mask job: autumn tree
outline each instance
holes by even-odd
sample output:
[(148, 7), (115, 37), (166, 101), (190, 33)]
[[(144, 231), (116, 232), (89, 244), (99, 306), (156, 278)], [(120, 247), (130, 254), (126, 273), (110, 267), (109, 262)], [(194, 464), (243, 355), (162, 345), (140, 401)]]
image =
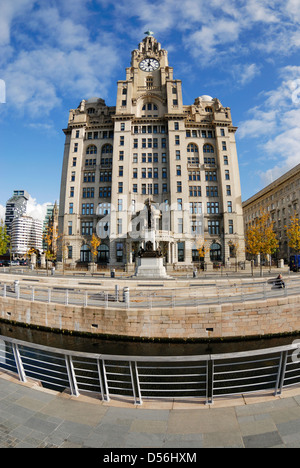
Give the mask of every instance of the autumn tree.
[(96, 257), (98, 252), (98, 248), (101, 243), (101, 241), (99, 237), (94, 234), (93, 234), (90, 242), (91, 246), (91, 250), (93, 261), (95, 262)]
[(288, 244), (291, 249), (297, 254), (299, 254), (300, 248), (300, 224), (299, 219), (295, 213), (291, 218), (289, 226), (285, 226), (288, 239)]
[(255, 256), (259, 255), (263, 257), (274, 254), (278, 248), (279, 244), (274, 231), (273, 228), (274, 223), (270, 219), (268, 213), (265, 212), (255, 219), (254, 225), (250, 226), (246, 232), (246, 251), (251, 255)]
[(10, 237), (7, 233), (7, 229), (3, 220), (0, 220), (0, 255), (4, 255), (7, 251), (10, 243)]

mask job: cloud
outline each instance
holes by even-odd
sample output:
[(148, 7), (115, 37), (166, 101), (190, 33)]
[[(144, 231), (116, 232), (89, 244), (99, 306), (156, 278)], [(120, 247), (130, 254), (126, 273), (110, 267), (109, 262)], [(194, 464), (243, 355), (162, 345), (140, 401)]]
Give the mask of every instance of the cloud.
[[(6, 81), (7, 111), (11, 105), (21, 111), (25, 111), (32, 117), (47, 115), (54, 109), (60, 106), (64, 96), (71, 93), (87, 98), (96, 95), (106, 98), (108, 88), (111, 83), (111, 77), (118, 64), (119, 52), (117, 48), (118, 41), (112, 39), (111, 34), (99, 28), (95, 34), (82, 20), (87, 14), (84, 1), (81, 7), (83, 16), (76, 18), (76, 14), (65, 18), (64, 14), (68, 9), (67, 4), (64, 0), (59, 3), (51, 2), (51, 6), (38, 9), (31, 14), (24, 14), (22, 31), (17, 28), (10, 46), (13, 50), (6, 59), (5, 63), (2, 67), (2, 77)], [(3, 20), (8, 29), (13, 25), (7, 14)], [(23, 46), (18, 45), (18, 49), (14, 49), (14, 43), (18, 40)], [(8, 42), (8, 34), (4, 40)]]
[(1, 205), (0, 206), (0, 221), (5, 219), (5, 213), (6, 209), (5, 206)]
[(252, 143), (256, 139), (260, 153), (257, 157), (257, 162), (268, 161), (273, 161), (274, 166), (263, 171), (259, 171), (262, 181), (270, 183), (275, 178), (298, 164), (300, 159), (300, 67), (292, 67), (288, 66), (280, 70), (281, 83), (277, 88), (261, 95), (261, 104), (249, 111), (250, 118), (242, 122), (239, 126), (239, 137), (244, 140)]
[(52, 203), (48, 202), (50, 203), (39, 204), (36, 199), (30, 196), (29, 195), (29, 200), (28, 200), (26, 213), (27, 215), (33, 217), (31, 218), (37, 219), (41, 221), (44, 221), (46, 214), (47, 210), (47, 206), (51, 205)]

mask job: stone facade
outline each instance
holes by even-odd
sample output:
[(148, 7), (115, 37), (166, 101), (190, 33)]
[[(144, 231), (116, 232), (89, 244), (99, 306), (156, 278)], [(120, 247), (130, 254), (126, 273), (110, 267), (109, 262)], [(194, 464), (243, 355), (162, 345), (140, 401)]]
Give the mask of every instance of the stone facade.
[(30, 325), (52, 329), (74, 331), (74, 332), (124, 337), (168, 339), (207, 339), (206, 328), (214, 329), (210, 334), (210, 338), (230, 338), (253, 337), (276, 334), (299, 332), (300, 328), (300, 295), (287, 297), (237, 303), (228, 303), (195, 307), (157, 308), (112, 309), (61, 305), (27, 301), (0, 297), (0, 319)]
[(167, 266), (192, 267), (194, 261), (199, 261), (199, 248), (205, 247), (200, 257), (210, 264), (215, 261), (226, 263), (232, 256), (239, 261), (244, 261), (244, 230), (238, 162), (235, 139), (236, 128), (232, 122), (230, 108), (222, 106), (218, 99), (207, 96), (198, 97), (192, 105), (184, 105), (182, 97), (182, 82), (173, 78), (173, 68), (169, 66), (167, 53), (150, 32), (132, 53), (131, 64), (126, 70), (126, 79), (118, 82), (116, 107), (108, 107), (102, 99), (94, 98), (82, 101), (77, 109), (70, 111), (68, 127), (64, 130), (66, 137), (62, 172), (59, 219), (59, 231), (66, 253), (66, 262), (74, 266), (91, 261), (90, 239), (94, 232), (102, 239), (98, 251), (98, 263), (120, 266), (134, 267), (135, 258), (140, 247), (150, 240), (161, 249)]
[(300, 163), (298, 165), (270, 184), (262, 190), (243, 203), (243, 207), (245, 228), (245, 232), (254, 223), (256, 218), (263, 212), (270, 213), (270, 218), (274, 223), (274, 230), (277, 236), (279, 243), (279, 250), (277, 254), (278, 259), (283, 259), (287, 262), (291, 253), (288, 244), (288, 240), (285, 226), (288, 226), (291, 218), (295, 213), (300, 218), (300, 208), (299, 204), (300, 198)]

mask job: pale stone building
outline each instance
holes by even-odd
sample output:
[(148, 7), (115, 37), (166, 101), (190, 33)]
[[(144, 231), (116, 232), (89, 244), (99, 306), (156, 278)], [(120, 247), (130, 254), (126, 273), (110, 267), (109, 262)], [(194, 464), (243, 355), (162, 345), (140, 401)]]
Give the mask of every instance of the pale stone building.
[(300, 164), (299, 164), (274, 181), (256, 194), (243, 203), (243, 207), (245, 228), (245, 232), (264, 211), (270, 214), (270, 220), (274, 222), (274, 230), (277, 236), (279, 243), (279, 249), (275, 256), (278, 259), (284, 259), (287, 263), (291, 252), (288, 244), (288, 240), (286, 232), (286, 226), (288, 226), (291, 218), (295, 213), (299, 218), (300, 214), (299, 202), (300, 200)]
[(219, 100), (206, 96), (197, 97), (192, 105), (183, 105), (181, 81), (173, 77), (173, 68), (169, 65), (167, 52), (154, 37), (150, 31), (132, 54), (130, 66), (126, 70), (126, 78), (118, 82), (116, 107), (108, 107), (103, 99), (95, 98), (82, 101), (78, 108), (70, 111), (68, 126), (64, 131), (66, 136), (62, 174), (59, 210), (59, 230), (66, 253), (66, 262), (73, 265), (91, 262), (90, 240), (94, 232), (102, 239), (98, 251), (98, 263), (133, 267), (138, 249), (150, 239), (156, 248), (160, 247), (168, 267), (193, 268), (193, 262), (199, 262), (199, 247), (205, 246), (205, 262), (210, 266), (215, 262), (227, 263), (231, 256), (240, 261), (245, 260), (244, 245), (244, 229), (238, 161), (235, 138), (236, 127), (232, 123), (230, 108), (222, 106)]

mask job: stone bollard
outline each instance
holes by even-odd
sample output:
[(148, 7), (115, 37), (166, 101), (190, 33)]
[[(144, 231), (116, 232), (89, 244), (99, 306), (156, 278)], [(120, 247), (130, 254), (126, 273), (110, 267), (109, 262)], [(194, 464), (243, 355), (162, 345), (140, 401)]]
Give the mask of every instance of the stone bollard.
[(124, 303), (129, 304), (129, 287), (124, 287), (123, 294), (123, 299)]
[(19, 280), (15, 280), (14, 283), (14, 291), (18, 297), (19, 295)]
[(119, 302), (119, 285), (115, 285), (115, 301), (118, 302)]

